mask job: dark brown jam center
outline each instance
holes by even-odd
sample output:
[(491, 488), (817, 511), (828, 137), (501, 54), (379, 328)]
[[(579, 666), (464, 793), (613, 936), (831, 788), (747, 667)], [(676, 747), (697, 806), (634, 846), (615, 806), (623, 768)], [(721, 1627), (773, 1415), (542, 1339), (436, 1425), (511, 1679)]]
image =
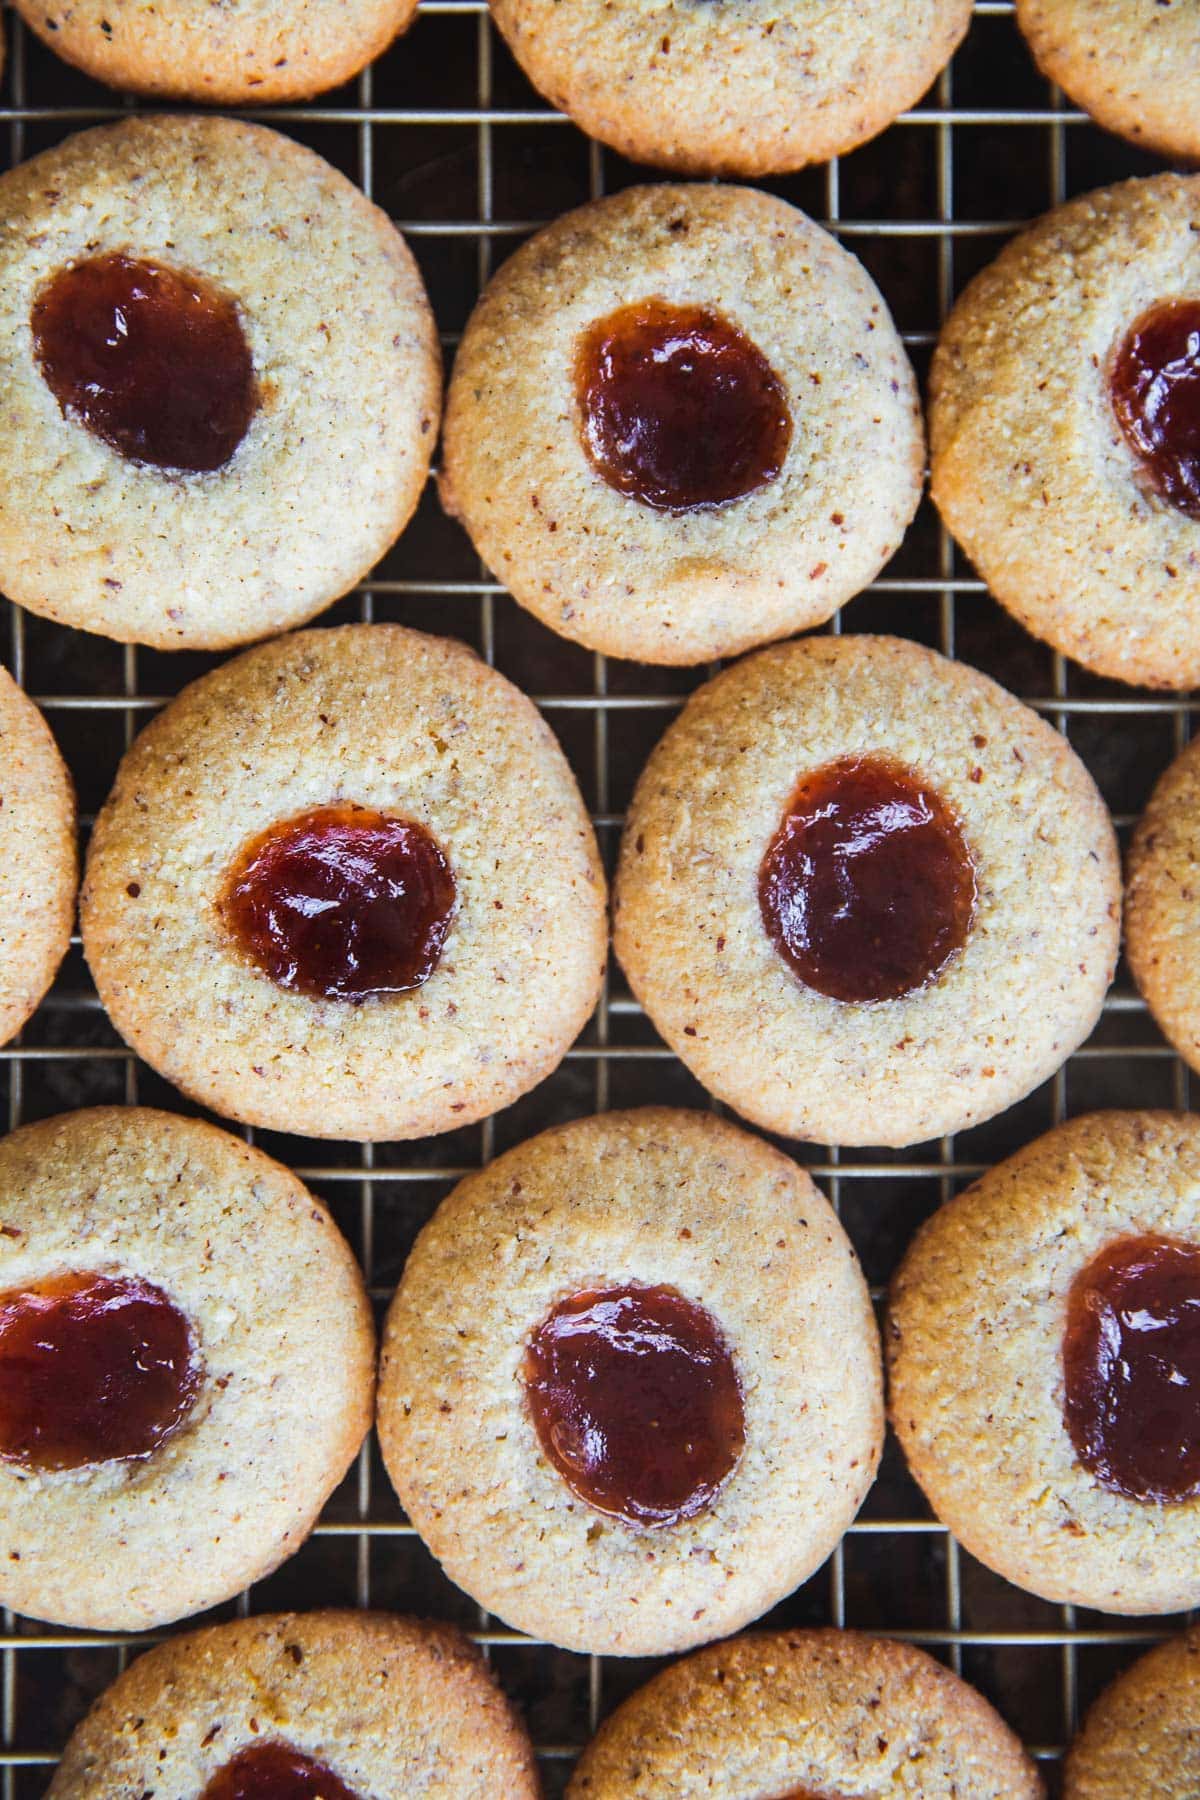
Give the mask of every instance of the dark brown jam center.
[(596, 1509), (642, 1526), (666, 1526), (694, 1516), (710, 1504), (739, 1458), (744, 1444), (743, 1403), (733, 1359), (713, 1317), (670, 1287), (656, 1286), (583, 1291), (557, 1304), (530, 1340), (522, 1374), (541, 1447), (573, 1492)]
[(64, 412), (77, 417), (91, 431), (130, 460), (183, 471), (212, 471), (229, 461), (248, 428), (258, 402), (250, 352), (235, 303), (202, 281), (168, 268), (116, 254), (67, 265), (42, 288), (34, 304), (31, 323), (40, 370)]
[(1158, 304), (1137, 320), (1115, 353), (1110, 372), (1112, 403), (1124, 436), (1140, 460), (1149, 485), (1165, 500), (1192, 517), (1200, 518), (1200, 301), (1178, 300)]
[(1079, 1461), (1102, 1485), (1129, 1498), (1149, 1502), (1181, 1501), (1200, 1493), (1200, 1247), (1164, 1237), (1149, 1235), (1119, 1239), (1093, 1258), (1076, 1277), (1070, 1289), (1063, 1346), (1066, 1424)]
[(199, 1800), (358, 1800), (358, 1796), (326, 1766), (279, 1742), (267, 1742), (253, 1745), (238, 1753), (211, 1778), (202, 1791)]
[(71, 1274), (0, 1294), (0, 1456), (31, 1468), (53, 1470), (148, 1456), (182, 1425), (195, 1400), (200, 1380), (188, 1321), (160, 1289), (142, 1280)]
[(686, 511), (736, 500), (777, 477), (791, 438), (791, 419), (783, 386), (760, 351), (734, 324), (713, 311), (651, 299), (623, 307), (594, 324), (582, 339), (577, 356), (576, 387), (585, 452), (600, 475), (616, 490), (660, 510)]
[(840, 759), (801, 779), (759, 869), (759, 899), (764, 926), (778, 950), (806, 986), (842, 1002), (877, 1002), (895, 999), (929, 983), (962, 948), (973, 922), (976, 896), (974, 863), (958, 822), (946, 804), (902, 764), (878, 755)]
[(247, 843), (228, 876), (219, 904), (223, 919), (244, 952), (278, 984), (314, 997), (360, 1002), (371, 996), (407, 991), (422, 985), (436, 969), (455, 909), (457, 884), (436, 840), (419, 824), (350, 806), (328, 806), (274, 826)]

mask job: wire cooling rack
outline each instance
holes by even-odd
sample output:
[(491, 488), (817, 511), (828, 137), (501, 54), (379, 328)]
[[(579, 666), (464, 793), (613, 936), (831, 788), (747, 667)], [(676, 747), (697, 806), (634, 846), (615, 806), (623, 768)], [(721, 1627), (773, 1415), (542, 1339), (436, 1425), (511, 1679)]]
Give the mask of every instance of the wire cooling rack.
[[(650, 176), (582, 137), (531, 91), (491, 27), (483, 0), (424, 0), (412, 32), (353, 84), (315, 104), (255, 113), (324, 154), (384, 206), (404, 230), (424, 272), (449, 357), (482, 282), (527, 233), (573, 204)], [(875, 143), (819, 169), (768, 185), (831, 227), (879, 280), (921, 374), (951, 299), (1021, 222), (1070, 194), (1160, 165), (1100, 132), (1037, 77), (1004, 0), (979, 0), (968, 41), (928, 99)], [(1056, 1792), (1060, 1758), (1082, 1708), (1111, 1674), (1181, 1620), (1119, 1620), (1043, 1603), (1003, 1583), (961, 1551), (929, 1514), (890, 1440), (880, 1479), (838, 1552), (768, 1623), (844, 1625), (891, 1633), (924, 1645), (980, 1686), (1031, 1746)], [(442, 516), (431, 485), (408, 532), (367, 583), (325, 619), (392, 619), (465, 639), (539, 701), (575, 767), (610, 866), (633, 779), (679, 704), (703, 674), (621, 664), (564, 644), (520, 611), (479, 565), (461, 531)], [(572, 1655), (510, 1632), (449, 1584), (402, 1516), (373, 1446), (368, 1446), (305, 1547), (275, 1575), (214, 1616), (331, 1604), (387, 1607), (450, 1619), (472, 1631), (530, 1723), (552, 1800), (597, 1721), (658, 1665)], [(532, 1095), (486, 1124), (413, 1145), (351, 1146), (258, 1133), (257, 1142), (294, 1168), (330, 1205), (361, 1259), (376, 1302), (387, 1303), (414, 1234), (456, 1178), (539, 1128), (615, 1104), (710, 1102), (657, 1037), (614, 969), (592, 1023), (558, 1072)], [(951, 545), (927, 501), (895, 561), (830, 629), (898, 631), (982, 668), (1051, 718), (1090, 766), (1123, 832), (1190, 731), (1191, 699), (1146, 695), (1092, 678), (1030, 639), (997, 607)], [(1167, 1050), (1122, 970), (1094, 1035), (1053, 1081), (993, 1123), (901, 1153), (789, 1145), (837, 1205), (878, 1295), (919, 1222), (969, 1179), (1063, 1117), (1099, 1105), (1188, 1105), (1188, 1073)], [(0, 648), (12, 671), (44, 708), (76, 776), (85, 833), (125, 747), (155, 707), (216, 659), (125, 648), (55, 626), (0, 601)], [(19, 1041), (0, 1052), (0, 1115), (11, 1125), (100, 1101), (187, 1104), (122, 1047), (100, 1009), (75, 939), (59, 981)], [(34, 1800), (73, 1724), (144, 1639), (54, 1630), (6, 1613), (0, 1630), (0, 1800)], [(131, 105), (66, 68), (7, 14), (9, 58), (0, 93), (0, 147), (13, 163)]]

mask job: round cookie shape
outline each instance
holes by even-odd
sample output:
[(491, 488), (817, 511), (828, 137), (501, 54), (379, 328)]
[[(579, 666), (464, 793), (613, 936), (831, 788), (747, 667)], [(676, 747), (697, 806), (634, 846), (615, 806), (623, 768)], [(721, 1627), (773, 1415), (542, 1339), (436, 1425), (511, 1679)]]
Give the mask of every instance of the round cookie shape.
[[(1200, 178), (1165, 174), (1096, 191), (1068, 202), (1022, 233), (967, 287), (944, 329), (932, 364), (930, 422), (933, 495), (945, 522), (997, 598), (1028, 630), (1098, 674), (1145, 686), (1183, 689), (1200, 681), (1200, 516), (1167, 497), (1155, 468), (1128, 435), (1115, 406), (1112, 377), (1136, 329), (1174, 305), (1191, 310), (1200, 299)], [(1179, 332), (1176, 368), (1158, 370), (1147, 397), (1154, 407), (1190, 359), (1188, 409), (1197, 410), (1200, 363)], [(1200, 442), (1184, 417), (1178, 426), (1190, 479), (1200, 474)]]
[[(102, 1002), (123, 1035), (158, 1072), (207, 1106), (246, 1123), (313, 1136), (386, 1139), (419, 1137), (476, 1121), (516, 1099), (556, 1067), (596, 1004), (606, 953), (605, 883), (588, 815), (558, 743), (532, 703), (461, 644), (384, 624), (293, 634), (246, 653), (189, 686), (133, 743), (92, 834), (80, 907), (84, 946)], [(294, 840), (314, 816), (333, 827), (400, 822), (432, 844), (449, 870), (454, 892), (426, 981), (335, 986), (315, 995), (248, 952), (228, 913), (229, 885), (261, 838), (282, 830)], [(291, 929), (338, 898), (318, 884), (301, 891), (289, 925), (286, 892), (277, 907), (283, 951), (296, 949)], [(328, 935), (317, 930), (316, 967), (329, 952)]]
[(0, 1044), (8, 1041), (19, 1031), (49, 988), (67, 950), (74, 917), (78, 870), (75, 830), (75, 798), (71, 778), (43, 716), (5, 669), (0, 668)]
[(979, 1693), (925, 1653), (907, 1644), (834, 1629), (752, 1634), (706, 1648), (662, 1671), (615, 1710), (585, 1751), (568, 1785), (567, 1800), (691, 1800), (702, 1793), (714, 1800), (749, 1800), (760, 1795), (885, 1795), (900, 1800), (1041, 1800), (1043, 1785), (1015, 1735)]
[[(523, 246), (496, 274), (475, 308), (459, 349), (448, 393), (441, 491), (444, 507), (463, 522), (481, 556), (518, 601), (550, 628), (595, 650), (652, 663), (696, 664), (821, 622), (871, 582), (899, 544), (918, 504), (924, 468), (923, 433), (913, 372), (883, 300), (861, 264), (796, 209), (773, 197), (742, 188), (667, 185), (635, 188), (571, 211)], [(647, 443), (667, 457), (646, 499), (599, 469), (591, 440), (606, 419), (629, 457)], [(758, 456), (748, 453), (740, 432), (753, 425)], [(600, 336), (599, 386), (588, 378)], [(720, 477), (731, 465), (737, 478), (722, 488)]]
[[(439, 414), (440, 352), (417, 267), (389, 220), (340, 174), (302, 145), (262, 127), (211, 117), (138, 117), (78, 135), (0, 178), (0, 289), (4, 295), (0, 395), (12, 456), (0, 508), (0, 586), (14, 600), (61, 623), (160, 648), (221, 648), (261, 638), (307, 620), (352, 586), (389, 547), (410, 517), (426, 480)], [(252, 390), (239, 396), (242, 421), (209, 456), (139, 448), (135, 428), (144, 419), (151, 432), (183, 394), (189, 433), (238, 354), (247, 356)], [(231, 312), (233, 337), (221, 361), (188, 346), (187, 307)], [(78, 398), (99, 391), (102, 404), (124, 413), (123, 437), (87, 423)], [(55, 314), (62, 329), (52, 346), (43, 334), (48, 308), (71, 278), (80, 291)]]
[(1093, 1703), (1065, 1761), (1064, 1800), (1122, 1800), (1134, 1793), (1153, 1794), (1161, 1800), (1191, 1800), (1200, 1789), (1200, 1634), (1193, 1630), (1155, 1647), (1117, 1677)]
[(22, 0), (17, 9), (28, 26), (59, 55), (97, 81), (148, 97), (234, 106), (310, 98), (348, 81), (388, 48), (393, 39), (408, 28), (416, 12), (416, 0), (352, 0), (334, 5), (328, 0), (288, 0), (286, 5), (266, 7), (261, 0), (210, 0), (201, 7), (158, 5), (148, 0), (53, 0), (49, 7)]
[(1200, 1068), (1200, 985), (1194, 965), (1193, 945), (1200, 927), (1200, 900), (1192, 877), (1200, 852), (1200, 740), (1189, 744), (1160, 778), (1133, 836), (1127, 862), (1125, 917), (1126, 952), (1134, 978), (1155, 1020), (1174, 1048), (1194, 1068)]
[[(849, 1240), (811, 1180), (779, 1152), (708, 1114), (649, 1108), (589, 1118), (545, 1132), (462, 1181), (420, 1234), (389, 1312), (382, 1355), (377, 1424), (386, 1465), (408, 1515), (452, 1579), (507, 1623), (578, 1652), (661, 1655), (734, 1631), (793, 1589), (824, 1560), (849, 1525), (875, 1475), (883, 1436), (876, 1331), (866, 1288)], [(664, 1291), (708, 1315), (729, 1350), (741, 1393), (744, 1438), (732, 1467), (705, 1506), (670, 1523), (634, 1523), (581, 1497), (544, 1450), (527, 1392), (530, 1346), (547, 1316), (575, 1296), (617, 1289)], [(577, 1420), (562, 1457), (585, 1435)]]
[(792, 170), (842, 154), (876, 135), (925, 94), (966, 33), (971, 0), (884, 0), (866, 10), (839, 0), (786, 0), (766, 17), (748, 0), (724, 0), (720, 6), (672, 5), (663, 0), (632, 8), (611, 8), (599, 0), (586, 0), (566, 17), (553, 0), (490, 0), (492, 17), (533, 86), (586, 132), (638, 163), (699, 175), (759, 176)]
[[(887, 1334), (891, 1416), (912, 1471), (939, 1517), (974, 1556), (1012, 1582), (1051, 1601), (1085, 1605), (1107, 1613), (1154, 1614), (1186, 1609), (1200, 1597), (1196, 1552), (1200, 1537), (1200, 1495), (1164, 1501), (1129, 1497), (1086, 1442), (1081, 1455), (1067, 1417), (1081, 1395), (1081, 1373), (1066, 1352), (1075, 1301), (1112, 1254), (1200, 1242), (1200, 1122), (1187, 1114), (1112, 1112), (1077, 1118), (1038, 1139), (946, 1205), (922, 1228), (893, 1281)], [(1119, 1432), (1158, 1424), (1137, 1406), (1139, 1368), (1126, 1389), (1121, 1365), (1101, 1374), (1112, 1416), (1107, 1443), (1121, 1448)], [(1186, 1332), (1197, 1301), (1194, 1278), (1181, 1329)], [(1180, 1409), (1190, 1408), (1191, 1378), (1185, 1369)], [(1183, 1446), (1194, 1459), (1195, 1434), (1185, 1430)], [(1124, 1332), (1139, 1321), (1115, 1310)]]
[[(419, 1793), (428, 1800), (486, 1800), (499, 1792), (514, 1800), (538, 1800), (540, 1789), (528, 1736), (474, 1646), (453, 1627), (378, 1613), (330, 1610), (254, 1617), (176, 1637), (140, 1656), (97, 1701), (74, 1733), (50, 1785), (47, 1800), (108, 1800), (152, 1792), (162, 1800), (196, 1800), (231, 1765), (273, 1746), (286, 1746), (334, 1777), (354, 1797)], [(316, 1782), (313, 1794), (330, 1791)]]
[[(652, 754), (635, 791), (623, 838), (615, 895), (614, 948), (635, 993), (665, 1040), (710, 1091), (764, 1129), (825, 1143), (905, 1145), (957, 1131), (999, 1112), (1049, 1077), (1094, 1026), (1116, 962), (1119, 922), (1119, 867), (1111, 822), (1089, 775), (1057, 732), (988, 678), (908, 641), (870, 636), (816, 637), (759, 652), (698, 689)], [(770, 924), (768, 877), (778, 835), (807, 784), (862, 761), (924, 793), (923, 816), (946, 812), (944, 849), (957, 883), (955, 836), (971, 858), (975, 897), (964, 936), (958, 884), (947, 896), (946, 932), (924, 983), (860, 1002), (808, 984), (776, 945)], [(918, 857), (906, 930), (920, 925), (930, 864)], [(816, 887), (818, 923), (837, 898), (836, 883)], [(894, 919), (875, 925), (865, 922), (885, 944)], [(865, 814), (869, 837), (885, 811)], [(855, 954), (874, 948), (869, 933)]]
[[(371, 1419), (374, 1341), (369, 1307), (357, 1265), (325, 1209), (284, 1167), (209, 1124), (141, 1107), (84, 1110), (21, 1128), (0, 1143), (0, 1288), (4, 1303), (0, 1349), (5, 1445), (0, 1461), (0, 1598), (12, 1609), (62, 1625), (140, 1631), (215, 1605), (267, 1574), (299, 1547), (358, 1450)], [(8, 1426), (13, 1397), (31, 1377), (18, 1363), (10, 1379), (5, 1351), (14, 1300), (59, 1288), (67, 1277), (150, 1289), (185, 1319), (191, 1344), (190, 1399), (181, 1421), (150, 1453), (50, 1468), (13, 1455)]]
[(1043, 74), (1105, 127), (1144, 148), (1174, 159), (1200, 159), (1200, 6), (1190, 0), (1068, 0), (1016, 0), (1017, 21)]

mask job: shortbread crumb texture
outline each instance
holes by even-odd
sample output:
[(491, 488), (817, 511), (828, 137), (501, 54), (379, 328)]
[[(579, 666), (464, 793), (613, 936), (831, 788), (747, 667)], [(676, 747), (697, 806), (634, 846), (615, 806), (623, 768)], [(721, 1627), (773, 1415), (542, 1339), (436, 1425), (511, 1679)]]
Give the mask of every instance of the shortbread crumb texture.
[(1067, 1757), (1064, 1774), (1064, 1800), (1129, 1800), (1132, 1795), (1153, 1795), (1156, 1800), (1193, 1800), (1200, 1791), (1200, 1634), (1193, 1630), (1154, 1647), (1118, 1676), (1093, 1703)]
[(1016, 0), (1017, 21), (1042, 72), (1102, 125), (1144, 148), (1178, 160), (1200, 159), (1200, 4), (1195, 0)]
[(1192, 1068), (1200, 1068), (1200, 976), (1195, 949), (1200, 936), (1200, 742), (1190, 744), (1161, 776), (1134, 833), (1128, 856), (1125, 912), (1126, 952), (1134, 978), (1154, 1018), (1174, 1048)]
[(0, 667), (0, 1045), (10, 1040), (29, 1018), (51, 984), (67, 950), (74, 918), (78, 874), (75, 797), (71, 778), (49, 728), (40, 712), (4, 669)]

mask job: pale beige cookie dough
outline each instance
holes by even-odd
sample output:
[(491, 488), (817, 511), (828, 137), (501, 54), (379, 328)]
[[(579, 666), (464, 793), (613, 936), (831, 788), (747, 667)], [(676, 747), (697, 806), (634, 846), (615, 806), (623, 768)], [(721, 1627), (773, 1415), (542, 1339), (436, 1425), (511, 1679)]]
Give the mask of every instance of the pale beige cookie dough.
[(1163, 174), (1086, 194), (1053, 211), (1018, 237), (966, 288), (944, 329), (932, 365), (930, 421), (933, 496), (948, 527), (1001, 603), (1030, 631), (1096, 673), (1145, 686), (1185, 688), (1200, 681), (1200, 522), (1150, 491), (1138, 458), (1125, 440), (1110, 398), (1108, 374), (1112, 358), (1133, 324), (1158, 302), (1200, 295), (1200, 178)]
[(1112, 1682), (1093, 1704), (1066, 1760), (1064, 1779), (1064, 1800), (1131, 1800), (1131, 1796), (1154, 1796), (1154, 1800), (1195, 1800), (1200, 1793), (1200, 1634), (1192, 1630), (1150, 1650)]
[(887, 1796), (889, 1800), (1039, 1800), (1044, 1791), (1035, 1767), (1010, 1729), (979, 1693), (928, 1655), (906, 1644), (834, 1629), (752, 1634), (701, 1651), (662, 1671), (616, 1709), (587, 1748), (568, 1785), (567, 1800), (760, 1800), (785, 1795)]
[[(589, 1118), (542, 1133), (460, 1183), (419, 1236), (387, 1318), (377, 1420), (386, 1465), (410, 1518), (452, 1579), (505, 1622), (578, 1652), (661, 1655), (729, 1633), (761, 1614), (819, 1567), (852, 1520), (874, 1477), (883, 1440), (877, 1334), (866, 1287), (850, 1242), (812, 1180), (779, 1152), (710, 1114), (650, 1108)], [(671, 1524), (637, 1527), (578, 1498), (542, 1451), (520, 1375), (528, 1340), (558, 1301), (583, 1291), (624, 1286), (669, 1286), (715, 1318), (734, 1360), (745, 1412), (745, 1447), (707, 1509)]]
[[(609, 654), (655, 663), (695, 664), (822, 622), (871, 582), (899, 544), (918, 504), (924, 469), (923, 431), (914, 376), (884, 300), (860, 263), (796, 209), (775, 197), (742, 188), (666, 185), (630, 189), (567, 214), (523, 246), (496, 274), (473, 312), (456, 359), (448, 395), (441, 494), (446, 509), (462, 520), (482, 558), (521, 604), (559, 634)], [(742, 497), (688, 512), (663, 511), (608, 484), (585, 452), (574, 370), (581, 336), (619, 308), (647, 298), (714, 311), (748, 337), (766, 359), (786, 396), (793, 429), (778, 474)]]
[(453, 1627), (371, 1612), (320, 1611), (254, 1617), (176, 1637), (144, 1654), (103, 1694), (74, 1733), (48, 1790), (50, 1800), (191, 1800), (236, 1756), (261, 1743), (285, 1745), (330, 1771), (363, 1800), (537, 1800), (541, 1792), (529, 1738), (475, 1647)]
[(1200, 739), (1191, 743), (1160, 778), (1133, 836), (1128, 856), (1125, 918), (1126, 952), (1134, 978), (1154, 1018), (1174, 1048), (1194, 1068), (1200, 1069)]
[(1173, 159), (1200, 159), (1200, 0), (1016, 0), (1017, 21), (1042, 72), (1107, 129)]
[(20, 1129), (0, 1142), (0, 1292), (63, 1275), (139, 1278), (162, 1290), (189, 1321), (200, 1382), (194, 1404), (180, 1426), (146, 1457), (44, 1471), (0, 1458), (0, 1602), (16, 1611), (64, 1625), (110, 1630), (143, 1630), (216, 1605), (267, 1574), (299, 1547), (357, 1452), (372, 1418), (374, 1339), (369, 1306), (357, 1264), (324, 1207), (282, 1165), (207, 1123), (145, 1108), (107, 1107), (68, 1114)]
[[(228, 118), (143, 116), (77, 135), (0, 178), (0, 413), (5, 425), (6, 471), (0, 498), (0, 587), (10, 598), (61, 623), (161, 648), (220, 648), (261, 638), (307, 620), (352, 586), (393, 543), (422, 492), (438, 427), (441, 356), (417, 266), (386, 216), (326, 162), (288, 137)], [(45, 285), (69, 263), (116, 253), (203, 278), (236, 301), (251, 354), (260, 404), (229, 462), (208, 473), (184, 473), (132, 461), (59, 406), (36, 357), (30, 311)]]
[(75, 798), (71, 778), (45, 719), (7, 672), (0, 667), (0, 1044), (8, 1041), (26, 1022), (51, 984), (68, 946), (75, 910), (78, 870), (75, 830)]
[[(957, 1131), (1002, 1111), (1051, 1075), (1094, 1026), (1115, 965), (1119, 932), (1120, 875), (1114, 834), (1105, 807), (1086, 769), (1051, 726), (983, 675), (906, 640), (866, 636), (816, 637), (759, 652), (695, 692), (648, 760), (627, 817), (615, 893), (615, 950), (636, 994), (665, 1040), (709, 1090), (764, 1129), (825, 1143), (905, 1145)], [(833, 999), (803, 984), (769, 938), (759, 905), (759, 869), (800, 778), (846, 756), (893, 757), (927, 782), (956, 815), (975, 863), (975, 919), (962, 949), (929, 984), (893, 1000), (858, 1005)]]
[(1082, 1116), (1042, 1136), (946, 1205), (923, 1227), (894, 1279), (887, 1330), (891, 1416), (913, 1473), (937, 1514), (973, 1556), (1014, 1583), (1047, 1599), (1119, 1614), (1160, 1614), (1200, 1603), (1200, 1498), (1164, 1504), (1132, 1499), (1102, 1484), (1078, 1460), (1064, 1420), (1063, 1338), (1070, 1284), (1095, 1255), (1117, 1239), (1151, 1234), (1195, 1242), (1200, 1238), (1200, 1119), (1166, 1112), (1111, 1112)]
[[(148, 726), (127, 754), (92, 834), (80, 907), (84, 947), (103, 1004), (126, 1040), (167, 1079), (220, 1113), (248, 1123), (309, 1136), (389, 1139), (418, 1137), (471, 1123), (514, 1100), (554, 1070), (590, 1015), (599, 991), (607, 945), (605, 882), (588, 814), (558, 742), (531, 702), (463, 645), (387, 624), (292, 634), (234, 659), (190, 686)], [(228, 872), (245, 844), (273, 825), (334, 803), (350, 803), (424, 826), (447, 857), (457, 886), (456, 910), (437, 966), (423, 986), (354, 1003), (284, 988), (241, 953), (217, 908)]]
[(850, 0), (789, 0), (765, 10), (750, 0), (648, 0), (617, 7), (600, 0), (490, 0), (492, 16), (532, 84), (581, 128), (636, 162), (694, 174), (758, 176), (791, 170), (838, 155), (875, 136), (926, 93), (966, 33), (971, 14), (970, 0), (879, 0), (867, 7)]

